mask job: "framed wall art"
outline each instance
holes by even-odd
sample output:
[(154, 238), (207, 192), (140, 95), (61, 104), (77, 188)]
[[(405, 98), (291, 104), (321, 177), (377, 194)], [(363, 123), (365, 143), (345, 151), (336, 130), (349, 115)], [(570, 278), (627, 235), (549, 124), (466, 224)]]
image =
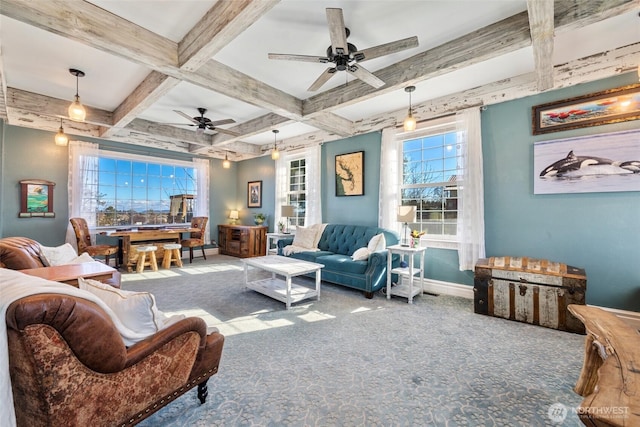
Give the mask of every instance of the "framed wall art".
[(18, 218), (43, 217), (52, 218), (56, 216), (53, 210), (53, 192), (55, 183), (47, 180), (30, 179), (19, 181), (21, 200), (20, 210)]
[(364, 195), (364, 150), (358, 152), (348, 153), (335, 156), (335, 190), (336, 196), (357, 196)]
[(640, 129), (571, 138), (536, 142), (534, 146), (534, 194), (580, 193), (601, 192), (640, 191)]
[(248, 182), (247, 205), (250, 208), (258, 208), (262, 207), (262, 180), (258, 181), (254, 181)]
[(540, 105), (532, 107), (532, 130), (534, 135), (572, 129), (640, 119), (640, 83), (623, 87)]

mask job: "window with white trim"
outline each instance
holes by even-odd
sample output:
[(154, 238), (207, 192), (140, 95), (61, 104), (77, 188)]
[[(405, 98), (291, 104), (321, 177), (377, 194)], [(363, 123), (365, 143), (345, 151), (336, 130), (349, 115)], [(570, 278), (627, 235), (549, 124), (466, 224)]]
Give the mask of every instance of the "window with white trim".
[(305, 158), (302, 157), (288, 161), (288, 183), (286, 193), (286, 198), (287, 204), (294, 206), (294, 216), (287, 219), (288, 223), (288, 227), (305, 226), (305, 219), (307, 199), (307, 171)]
[(416, 222), (408, 225), (411, 229), (426, 233), (422, 239), (445, 240), (455, 241), (457, 237), (458, 199), (458, 179), (461, 169), (461, 147), (457, 139), (454, 119), (409, 134), (398, 135), (401, 140), (401, 151), (402, 161), (400, 185), (401, 205), (416, 206)]
[(85, 215), (95, 215), (95, 224), (99, 227), (138, 225), (154, 225), (190, 223), (197, 197), (197, 170), (191, 162), (174, 160), (160, 161), (142, 156), (125, 155), (121, 156), (116, 152), (101, 151), (97, 161), (91, 164), (98, 170), (92, 171), (97, 180), (91, 183), (84, 182), (81, 203), (85, 206), (96, 206), (92, 212), (86, 212)]

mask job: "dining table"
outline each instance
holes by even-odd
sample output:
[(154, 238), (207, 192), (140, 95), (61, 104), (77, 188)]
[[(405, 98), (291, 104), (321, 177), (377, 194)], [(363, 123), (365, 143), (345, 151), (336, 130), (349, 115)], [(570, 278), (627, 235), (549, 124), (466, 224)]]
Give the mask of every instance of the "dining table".
[(119, 265), (128, 272), (132, 272), (138, 258), (137, 247), (150, 245), (157, 246), (156, 255), (158, 262), (163, 258), (164, 252), (164, 245), (171, 243), (180, 243), (183, 234), (199, 231), (197, 228), (192, 228), (188, 226), (180, 227), (164, 227), (138, 227), (122, 229), (108, 230), (104, 230), (100, 234), (110, 237), (118, 238), (118, 242), (119, 250), (118, 254), (119, 260)]

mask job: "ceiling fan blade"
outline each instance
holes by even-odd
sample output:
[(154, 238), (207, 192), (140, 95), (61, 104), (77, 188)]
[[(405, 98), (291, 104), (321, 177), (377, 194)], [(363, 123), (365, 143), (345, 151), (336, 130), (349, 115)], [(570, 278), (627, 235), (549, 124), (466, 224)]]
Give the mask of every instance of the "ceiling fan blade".
[(380, 79), (366, 69), (359, 65), (352, 65), (347, 68), (347, 71), (351, 73), (361, 80), (377, 89), (385, 85), (385, 82)]
[(191, 122), (195, 123), (195, 124), (199, 125), (200, 123), (192, 117), (191, 117), (185, 113), (178, 110), (172, 110), (187, 119)]
[(418, 38), (414, 36), (407, 38), (391, 42), (362, 50), (354, 53), (353, 56), (359, 62), (376, 58), (418, 46)]
[(325, 57), (314, 56), (310, 55), (285, 54), (279, 54), (269, 53), (268, 56), (269, 59), (284, 60), (288, 60), (308, 62), (321, 63), (325, 63), (329, 62), (329, 59)]
[(344, 23), (342, 8), (327, 8), (326, 13), (330, 36), (331, 43), (334, 54), (348, 54), (348, 49), (346, 31)]
[(239, 136), (241, 134), (232, 131), (220, 128), (215, 127), (211, 127), (210, 129), (216, 132), (222, 133), (228, 135), (235, 137)]
[(211, 127), (213, 127), (228, 124), (235, 123), (235, 120), (231, 119), (221, 119), (223, 120), (211, 121), (206, 124)]
[(336, 70), (336, 69), (331, 67), (326, 70), (316, 79), (316, 81), (306, 90), (311, 91), (316, 91), (323, 85), (335, 74)]
[(196, 124), (188, 123), (162, 123), (163, 125), (178, 126), (197, 126)]

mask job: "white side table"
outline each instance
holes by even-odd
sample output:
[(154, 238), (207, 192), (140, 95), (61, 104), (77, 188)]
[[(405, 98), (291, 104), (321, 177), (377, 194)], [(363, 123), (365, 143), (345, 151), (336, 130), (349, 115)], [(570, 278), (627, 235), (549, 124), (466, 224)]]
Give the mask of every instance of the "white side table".
[[(397, 245), (387, 246), (388, 253), (387, 260), (387, 299), (390, 299), (392, 295), (408, 298), (408, 304), (413, 304), (413, 296), (422, 294), (423, 290), (424, 272), (424, 258), (427, 247), (413, 247)], [(400, 254), (402, 262), (406, 260), (408, 267), (402, 267), (392, 268), (392, 255), (395, 253)], [(408, 279), (408, 284), (400, 283), (392, 287), (391, 278), (391, 274), (397, 274)], [(419, 267), (415, 269), (413, 259), (415, 254), (420, 254), (420, 260)], [(420, 285), (414, 287), (415, 273), (419, 273)]]
[[(277, 254), (277, 242), (282, 239), (293, 238), (295, 234), (291, 233), (266, 233), (266, 255), (273, 254)], [(270, 247), (273, 245), (276, 247), (274, 248)]]

